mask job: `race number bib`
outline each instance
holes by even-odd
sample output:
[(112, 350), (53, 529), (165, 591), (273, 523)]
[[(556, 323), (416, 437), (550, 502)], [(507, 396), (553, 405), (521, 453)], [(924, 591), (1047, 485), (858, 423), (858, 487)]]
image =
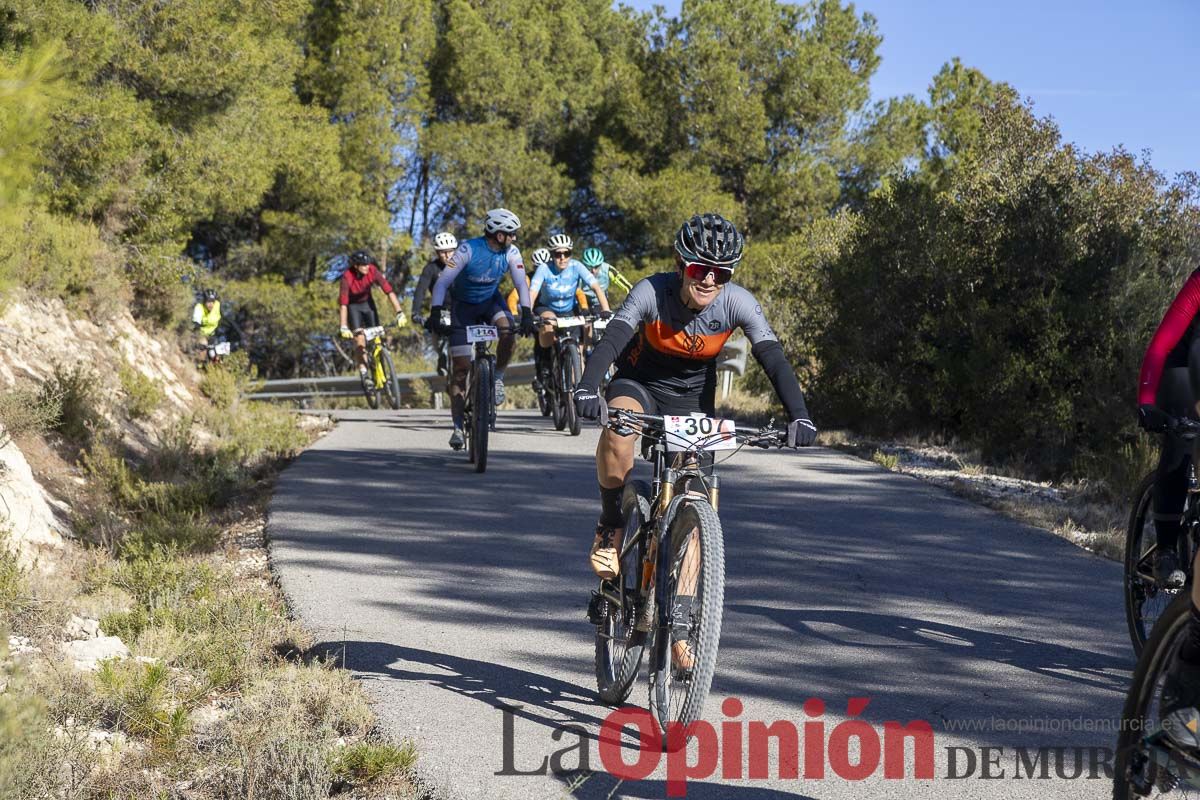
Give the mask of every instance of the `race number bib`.
[(478, 325), (473, 326), (467, 326), (466, 330), (468, 343), (487, 342), (498, 341), (498, 330), (496, 326)]
[(229, 342), (220, 342), (215, 345), (214, 351), (217, 356), (229, 355), (231, 351), (231, 346)]
[(383, 337), (384, 333), (384, 328), (380, 326), (365, 328), (364, 335), (367, 340), (372, 340)]
[(558, 328), (565, 328), (578, 327), (584, 325), (584, 318), (577, 316), (570, 316), (566, 317), (560, 317), (556, 318), (556, 324)]
[(686, 416), (664, 416), (664, 426), (668, 451), (676, 452), (687, 450), (723, 450), (736, 449), (737, 443), (734, 437), (735, 425), (733, 420), (719, 419), (697, 414)]

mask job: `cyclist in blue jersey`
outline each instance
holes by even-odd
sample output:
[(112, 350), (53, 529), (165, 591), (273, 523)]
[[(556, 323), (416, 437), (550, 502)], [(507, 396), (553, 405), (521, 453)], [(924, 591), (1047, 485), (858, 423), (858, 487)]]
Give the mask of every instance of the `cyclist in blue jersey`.
[[(455, 252), (452, 264), (444, 269), (433, 289), (431, 315), (426, 325), (433, 331), (449, 335), (452, 361), (452, 377), (450, 389), (453, 430), (450, 440), (451, 448), (460, 449), (465, 445), (463, 426), (466, 386), (473, 349), (467, 341), (466, 329), (468, 325), (489, 324), (499, 327), (500, 339), (498, 347), (495, 386), (495, 401), (498, 406), (504, 401), (504, 372), (511, 358), (514, 346), (513, 323), (498, 288), (503, 275), (509, 274), (519, 294), (522, 336), (533, 333), (533, 318), (527, 282), (520, 252), (514, 245), (521, 221), (508, 209), (499, 208), (488, 211), (484, 223), (485, 236), (463, 241)], [(448, 325), (443, 318), (448, 293), (451, 301)]]
[[(530, 293), (535, 302), (534, 315), (544, 319), (551, 320), (574, 313), (577, 309), (576, 291), (581, 284), (591, 289), (596, 295), (601, 308), (601, 316), (606, 318), (611, 315), (606, 295), (596, 278), (578, 261), (571, 257), (572, 242), (569, 236), (561, 233), (551, 237), (548, 243), (552, 259), (551, 264), (541, 264), (531, 280)], [(555, 334), (553, 327), (546, 326), (538, 334), (535, 344), (535, 362), (538, 382), (544, 386), (548, 379)]]

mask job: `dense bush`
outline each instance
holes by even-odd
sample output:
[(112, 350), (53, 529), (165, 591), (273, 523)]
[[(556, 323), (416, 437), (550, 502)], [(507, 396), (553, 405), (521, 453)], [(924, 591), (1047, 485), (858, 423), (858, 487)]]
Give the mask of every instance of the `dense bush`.
[(866, 201), (853, 237), (827, 268), (831, 320), (816, 342), (822, 365), (817, 388), (824, 420), (882, 432), (943, 430), (982, 444), (986, 458), (1005, 459), (1025, 454), (1034, 467), (1060, 474), (1089, 454), (1118, 451), (1122, 433), (1131, 432), (1137, 371), (1142, 352), (1172, 292), (1199, 263), (1200, 210), (1192, 184), (1166, 186), (1161, 175), (1124, 152), (1086, 157), (1063, 145), (1052, 121), (1036, 119), (1026, 106), (1007, 96), (983, 110), (979, 140), (935, 180), (919, 169), (886, 183)]

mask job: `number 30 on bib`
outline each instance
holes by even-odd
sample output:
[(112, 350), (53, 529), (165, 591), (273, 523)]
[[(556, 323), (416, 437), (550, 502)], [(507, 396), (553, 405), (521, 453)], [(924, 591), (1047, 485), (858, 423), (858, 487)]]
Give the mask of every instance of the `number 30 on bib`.
[(681, 451), (690, 449), (709, 450), (727, 450), (737, 448), (737, 443), (734, 437), (735, 425), (733, 420), (713, 418), (698, 414), (687, 416), (664, 416), (664, 427), (667, 434), (667, 451)]

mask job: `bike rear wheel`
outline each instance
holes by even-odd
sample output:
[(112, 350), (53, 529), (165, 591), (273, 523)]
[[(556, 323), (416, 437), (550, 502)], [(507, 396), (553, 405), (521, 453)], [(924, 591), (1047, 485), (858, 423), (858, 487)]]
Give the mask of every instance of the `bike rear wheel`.
[(401, 403), (401, 397), (399, 381), (394, 371), (394, 367), (388, 351), (385, 349), (380, 352), (381, 363), (384, 377), (384, 388), (390, 407), (395, 410), (399, 410)]
[(1180, 787), (1181, 778), (1176, 767), (1185, 766), (1195, 776), (1200, 766), (1153, 735), (1161, 726), (1159, 703), (1164, 676), (1185, 636), (1190, 612), (1190, 590), (1176, 596), (1163, 613), (1146, 643), (1136, 666), (1123, 710), (1115, 754), (1113, 800), (1124, 800), (1171, 792)]
[[(1160, 588), (1154, 579), (1153, 561), (1157, 551), (1156, 532), (1152, 516), (1152, 495), (1155, 473), (1151, 472), (1139, 485), (1133, 496), (1134, 501), (1127, 529), (1124, 558), (1124, 598), (1128, 630), (1135, 654), (1140, 654), (1155, 624), (1178, 592)], [(1190, 571), (1190, 562), (1180, 559), (1185, 569)], [(1181, 533), (1181, 542), (1187, 538)]]
[[(724, 574), (723, 536), (719, 517), (706, 499), (694, 498), (680, 506), (668, 528), (669, 541), (659, 545), (670, 549), (658, 553), (657, 602), (673, 616), (670, 624), (664, 627), (659, 619), (655, 629), (649, 705), (662, 730), (664, 750), (677, 750), (686, 744), (691, 723), (700, 718), (714, 674), (723, 613)], [(689, 670), (676, 669), (672, 662), (672, 638), (688, 642), (693, 663)], [(691, 591), (690, 613), (675, 615), (676, 610), (686, 606), (679, 600)]]
[(619, 602), (605, 598), (602, 610), (603, 622), (597, 629), (595, 645), (595, 665), (598, 693), (602, 701), (614, 707), (624, 703), (631, 691), (643, 657), (646, 633), (636, 629), (640, 607), (640, 583), (646, 540), (642, 528), (650, 517), (650, 488), (646, 481), (631, 481), (625, 488), (622, 500), (622, 512), (625, 522), (622, 540), (623, 556), (621, 560), (619, 577), (614, 581), (602, 582), (602, 592), (615, 594)]
[(469, 435), (471, 454), (476, 472), (481, 473), (486, 470), (488, 453), (488, 440), (493, 408), (492, 397), (493, 389), (492, 362), (486, 358), (478, 358), (475, 367), (473, 384), (471, 390), (473, 411)]
[(580, 421), (577, 415), (573, 400), (573, 394), (582, 372), (579, 350), (572, 343), (564, 354), (563, 377), (566, 424), (571, 436), (576, 436), (580, 435)]

